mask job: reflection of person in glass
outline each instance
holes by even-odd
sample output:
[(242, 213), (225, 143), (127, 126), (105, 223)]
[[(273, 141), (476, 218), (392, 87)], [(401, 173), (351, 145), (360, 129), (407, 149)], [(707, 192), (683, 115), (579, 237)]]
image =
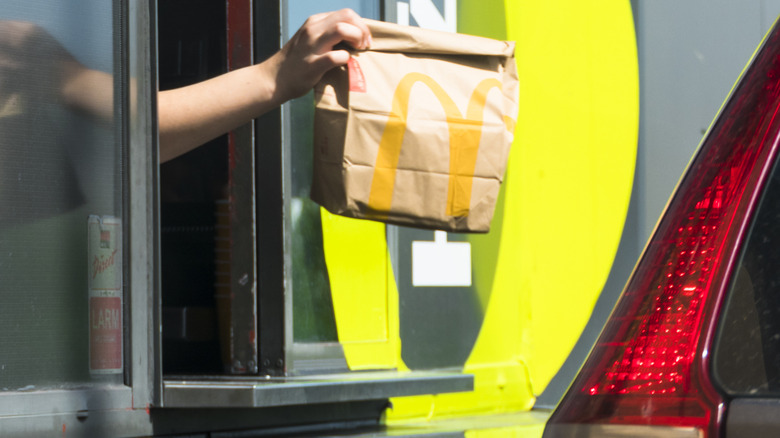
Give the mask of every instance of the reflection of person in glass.
[[(190, 86), (162, 92), (158, 95), (161, 161), (171, 159), (260, 115), (288, 100), (302, 95), (310, 89), (328, 69), (347, 63), (348, 52), (335, 49), (336, 44), (344, 42), (358, 49), (366, 48), (370, 43), (370, 32), (362, 20), (353, 10), (345, 10), (315, 15), (309, 18), (292, 38), (280, 51), (264, 62)], [(19, 94), (0, 91), (0, 116), (25, 112), (27, 107), (43, 102), (63, 102), (72, 107), (103, 118), (112, 113), (112, 76), (84, 68), (55, 40), (36, 25), (24, 22), (0, 21), (0, 89), (22, 89), (31, 95), (24, 99)], [(32, 85), (19, 87), (21, 81)]]
[[(79, 64), (53, 37), (34, 24), (24, 22), (0, 21), (0, 206), (0, 225), (44, 218), (73, 209), (85, 201), (76, 181), (76, 176), (65, 149), (60, 145), (65, 127), (61, 102), (66, 78)], [(43, 199), (25, 199), (36, 193)]]
[[(58, 146), (53, 126), (35, 126), (53, 118), (41, 117), (45, 111), (53, 111), (61, 104), (98, 119), (112, 120), (113, 114), (113, 78), (110, 74), (85, 68), (68, 53), (60, 43), (35, 24), (15, 21), (0, 21), (0, 130), (3, 138), (0, 149), (0, 201), (4, 206), (0, 211), (0, 225), (9, 221), (40, 218), (67, 211), (83, 202), (74, 173), (63, 148)], [(348, 56), (346, 51), (333, 48), (342, 41), (360, 50), (370, 45), (370, 33), (362, 19), (350, 9), (311, 16), (286, 45), (266, 61), (191, 86), (160, 92), (158, 98), (160, 161), (167, 161), (231, 130), (291, 99), (305, 94), (327, 70), (346, 63)], [(50, 193), (44, 203), (7, 202), (12, 198), (37, 192)], [(50, 166), (50, 172), (41, 167)]]
[[(115, 77), (110, 73), (87, 68), (38, 24), (0, 19), (0, 292), (5, 298), (0, 310), (0, 352), (6, 352), (0, 372), (0, 391), (55, 385), (62, 381), (90, 382), (86, 361), (88, 357), (87, 306), (84, 293), (87, 289), (86, 215), (121, 211), (121, 193), (110, 187), (91, 187), (105, 182), (109, 186), (118, 170), (119, 150), (113, 146)], [(348, 53), (334, 48), (341, 41), (361, 50), (370, 44), (370, 33), (360, 17), (350, 9), (312, 16), (280, 51), (261, 63), (190, 86), (158, 93), (160, 161), (170, 160), (274, 108), (289, 99), (305, 94), (329, 68), (347, 63)], [(131, 101), (129, 111), (137, 104)]]

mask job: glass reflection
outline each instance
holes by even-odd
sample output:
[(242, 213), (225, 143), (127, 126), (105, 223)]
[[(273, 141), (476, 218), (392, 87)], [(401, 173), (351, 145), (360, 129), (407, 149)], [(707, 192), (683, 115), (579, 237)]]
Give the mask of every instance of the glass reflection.
[(110, 2), (82, 0), (62, 5), (55, 1), (32, 0), (4, 2), (0, 9), (0, 293), (3, 299), (0, 312), (0, 391), (28, 390), (79, 385), (95, 382), (120, 383), (123, 375), (91, 376), (89, 368), (87, 217), (91, 215), (122, 217), (121, 178), (122, 171), (119, 115), (114, 110), (114, 13)]
[[(337, 336), (327, 268), (324, 259), (320, 207), (309, 199), (312, 173), (313, 111), (314, 105), (313, 94), (310, 93), (289, 103), (289, 120), (286, 128), (289, 133), (291, 189), (290, 211), (291, 218), (293, 309), (293, 337), (295, 342), (318, 342), (337, 341)], [(314, 14), (346, 8), (351, 8), (364, 18), (379, 19), (379, 1), (373, 0), (289, 0), (286, 6), (285, 41), (289, 39), (308, 17)]]

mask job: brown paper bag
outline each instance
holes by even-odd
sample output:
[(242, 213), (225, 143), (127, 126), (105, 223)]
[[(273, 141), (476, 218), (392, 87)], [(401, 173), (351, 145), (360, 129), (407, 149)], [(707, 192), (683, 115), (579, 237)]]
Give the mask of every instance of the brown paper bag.
[(330, 71), (315, 88), (314, 171), (311, 195), (313, 200), (335, 214), (396, 224), (461, 232), (488, 232), (512, 140), (517, 111), (518, 87), (513, 43), (466, 35), (439, 32), (369, 20), (373, 43), (368, 51), (354, 51), (348, 66)]

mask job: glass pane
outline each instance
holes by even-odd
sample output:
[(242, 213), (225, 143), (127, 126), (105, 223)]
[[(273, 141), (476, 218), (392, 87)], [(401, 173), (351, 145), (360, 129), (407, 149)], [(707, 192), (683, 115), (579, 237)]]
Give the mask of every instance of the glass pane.
[(732, 395), (780, 395), (780, 269), (780, 228), (778, 220), (780, 216), (780, 171), (776, 164), (772, 175), (764, 191), (763, 198), (753, 219), (753, 223), (729, 292), (728, 299), (719, 327), (720, 331), (714, 355), (714, 367), (716, 378), (724, 389)]
[(113, 2), (102, 0), (4, 0), (0, 6), (0, 295), (0, 391), (7, 391), (80, 386), (94, 382), (122, 383), (122, 180), (121, 113), (114, 74), (121, 55)]
[[(290, 115), (286, 128), (289, 140), (291, 169), (290, 206), (291, 217), (293, 313), (293, 337), (296, 342), (336, 341), (337, 337), (328, 277), (323, 254), (322, 231), (320, 216), (320, 207), (309, 199), (312, 172), (313, 94), (310, 93), (289, 103)], [(286, 4), (286, 28), (285, 41), (289, 40), (309, 16), (317, 13), (349, 8), (366, 18), (378, 19), (380, 15), (379, 0), (288, 0)]]

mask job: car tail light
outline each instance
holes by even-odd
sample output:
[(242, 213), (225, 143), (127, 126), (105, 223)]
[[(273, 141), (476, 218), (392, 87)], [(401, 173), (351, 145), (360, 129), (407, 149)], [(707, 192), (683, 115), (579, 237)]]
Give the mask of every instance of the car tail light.
[(759, 186), (763, 183), (775, 153), (780, 123), (780, 28), (776, 28), (770, 35), (735, 89), (693, 160), (587, 361), (548, 423), (545, 437), (636, 436), (648, 435), (718, 437), (725, 407), (723, 398), (715, 389), (709, 378), (708, 352), (718, 312), (736, 255), (736, 249), (757, 199)]

